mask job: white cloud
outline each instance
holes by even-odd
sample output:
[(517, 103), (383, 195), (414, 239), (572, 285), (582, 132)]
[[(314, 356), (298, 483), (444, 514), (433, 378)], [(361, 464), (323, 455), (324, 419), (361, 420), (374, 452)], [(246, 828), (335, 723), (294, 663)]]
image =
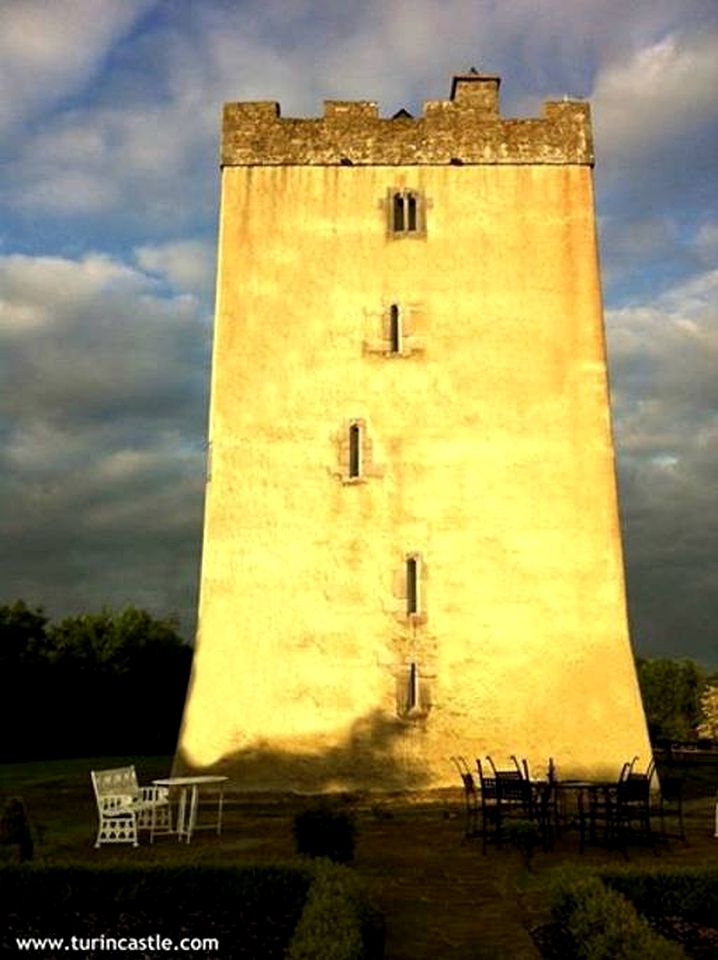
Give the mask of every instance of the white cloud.
[[(619, 409), (619, 417), (627, 417), (629, 412), (634, 428), (628, 436), (625, 422), (619, 418), (618, 427), (623, 449), (629, 452), (636, 441), (636, 423), (647, 425), (663, 419), (662, 436), (668, 427), (675, 431), (676, 443), (682, 447), (691, 444), (704, 418), (718, 410), (718, 269), (694, 277), (673, 287), (646, 305), (606, 311), (607, 335)], [(694, 430), (686, 433), (684, 420), (691, 418)]]
[(604, 159), (645, 157), (647, 161), (651, 153), (669, 142), (673, 145), (716, 116), (715, 91), (718, 87), (718, 31), (714, 29), (690, 35), (670, 35), (658, 42), (640, 48), (627, 57), (609, 62), (599, 70), (591, 97), (597, 142), (600, 146), (600, 154)]
[[(209, 329), (197, 299), (187, 295), (164, 297), (156, 292), (157, 281), (145, 273), (109, 257), (92, 254), (79, 260), (21, 256), (0, 257), (0, 287), (3, 291), (3, 311), (9, 322), (0, 332), (5, 368), (1, 408), (23, 422), (30, 418), (56, 423), (134, 417), (172, 420), (187, 415), (188, 404), (203, 394)], [(192, 416), (196, 424), (202, 412), (197, 409)], [(26, 317), (42, 319), (28, 324)]]
[[(613, 60), (599, 72), (595, 91), (599, 153), (602, 157), (628, 143), (649, 136), (634, 129), (656, 129), (661, 123), (641, 113), (656, 100), (654, 74), (664, 71), (668, 89), (661, 104), (664, 125), (678, 107), (683, 119), (692, 102), (708, 107), (699, 85), (715, 79), (709, 31), (688, 41), (676, 36), (656, 45), (655, 32), (676, 26), (675, 6), (666, 0), (655, 0), (649, 11), (612, 0), (544, 2), (537, 18), (535, 0), (515, 0), (499, 4), (460, 0), (374, 1), (364, 7), (338, 10), (330, 3), (246, 3), (237, 7), (211, 2), (193, 7), (183, 22), (160, 16), (143, 37), (144, 84), (137, 77), (138, 63), (119, 61), (105, 79), (103, 100), (62, 112), (18, 144), (18, 158), (13, 167), (12, 203), (23, 212), (74, 215), (118, 213), (139, 223), (165, 226), (164, 235), (184, 230), (193, 218), (207, 218), (213, 213), (221, 102), (236, 99), (278, 99), (286, 116), (318, 114), (324, 97), (377, 98), (384, 113), (417, 99), (446, 97), (451, 73), (474, 65), (504, 74), (503, 97), (510, 108), (565, 93), (588, 94), (593, 66), (610, 50)], [(108, 4), (118, 21), (107, 20), (119, 31), (118, 7)], [(642, 37), (642, 48), (634, 53), (632, 41)]]
[(73, 323), (74, 312), (93, 303), (99, 306), (102, 295), (119, 290), (135, 294), (151, 287), (151, 280), (121, 263), (101, 254), (89, 254), (78, 262), (59, 257), (32, 257), (18, 254), (0, 257), (0, 334), (21, 336), (28, 331), (69, 326)]
[[(187, 121), (187, 111), (179, 105), (158, 106), (147, 104), (110, 108), (90, 108), (61, 115), (51, 121), (19, 151), (14, 188), (10, 203), (35, 215), (45, 213), (71, 215), (134, 211), (135, 218), (146, 223), (154, 210), (160, 220), (171, 207), (173, 216), (196, 213), (198, 196), (203, 199), (215, 176), (214, 166), (208, 161), (199, 174), (192, 167), (198, 145), (207, 140), (202, 125)], [(190, 190), (191, 176), (195, 182)]]
[(36, 113), (46, 111), (51, 104), (83, 87), (99, 67), (103, 59), (114, 43), (125, 34), (149, 6), (148, 0), (62, 0), (4, 0), (0, 9), (0, 129), (6, 129), (27, 119)]
[(153, 246), (143, 246), (135, 249), (135, 258), (141, 268), (151, 274), (160, 276), (168, 280), (172, 286), (179, 290), (193, 292), (206, 295), (211, 289), (214, 281), (216, 252), (214, 246), (200, 240), (182, 240)]

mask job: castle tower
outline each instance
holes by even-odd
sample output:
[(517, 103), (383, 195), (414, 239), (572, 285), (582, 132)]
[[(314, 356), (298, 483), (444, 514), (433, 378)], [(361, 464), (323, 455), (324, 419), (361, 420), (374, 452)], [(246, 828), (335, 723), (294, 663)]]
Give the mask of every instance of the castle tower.
[(175, 769), (228, 771), (241, 789), (425, 788), (456, 783), (450, 755), (525, 755), (538, 770), (553, 756), (561, 775), (615, 774), (626, 759), (651, 754), (627, 629), (592, 186), (592, 137), (587, 103), (548, 102), (540, 119), (503, 119), (498, 108), (499, 78), (471, 72), (453, 79), (450, 100), (426, 102), (422, 117), (379, 118), (375, 103), (328, 101), (321, 119), (283, 119), (276, 102), (227, 103), (224, 113), (219, 259), (210, 420), (210, 441), (197, 645)]

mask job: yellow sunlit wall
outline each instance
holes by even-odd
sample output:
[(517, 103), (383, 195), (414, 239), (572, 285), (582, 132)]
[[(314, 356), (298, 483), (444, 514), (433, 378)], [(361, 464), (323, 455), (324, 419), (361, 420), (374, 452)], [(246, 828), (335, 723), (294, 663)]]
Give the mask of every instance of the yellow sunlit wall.
[[(454, 784), (451, 755), (492, 756), (503, 766), (516, 753), (541, 773), (552, 756), (561, 775), (612, 774), (636, 754), (648, 761), (650, 751), (627, 629), (594, 215), (590, 126), (586, 104), (547, 105), (548, 120), (502, 122), (496, 111), (496, 79), (468, 76), (455, 82), (454, 100), (427, 104), (423, 119), (374, 120), (370, 105), (329, 105), (325, 120), (284, 121), (265, 104), (231, 105), (225, 130), (210, 428), (211, 468), (207, 492), (196, 659), (175, 768), (228, 771), (241, 789), (419, 788)], [(389, 194), (402, 189), (417, 191), (421, 227), (415, 234), (391, 234)], [(406, 557), (419, 555), (419, 614), (407, 615)], [(360, 422), (361, 476), (348, 477), (348, 436), (351, 423)], [(390, 306), (397, 305), (403, 329), (400, 354), (390, 351)], [(562, 155), (560, 132), (569, 128), (571, 143)], [(263, 146), (247, 136), (268, 130)]]

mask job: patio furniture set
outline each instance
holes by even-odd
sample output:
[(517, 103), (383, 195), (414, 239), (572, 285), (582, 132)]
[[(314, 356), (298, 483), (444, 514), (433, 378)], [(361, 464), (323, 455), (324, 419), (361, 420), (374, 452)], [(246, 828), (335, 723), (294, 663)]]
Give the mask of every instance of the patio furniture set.
[[(652, 842), (659, 837), (676, 836), (685, 841), (682, 788), (681, 780), (663, 779), (659, 786), (655, 777), (655, 764), (652, 760), (644, 772), (636, 770), (637, 757), (624, 764), (616, 780), (559, 780), (551, 759), (546, 777), (532, 777), (527, 760), (511, 756), (512, 767), (499, 770), (490, 756), (485, 763), (477, 759), (473, 770), (463, 756), (451, 758), (461, 777), (466, 807), (465, 839), (481, 838), (484, 854), (490, 841), (501, 847), (511, 834), (513, 821), (520, 819), (534, 824), (543, 849), (547, 851), (564, 832), (574, 828), (578, 830), (580, 853), (591, 843), (619, 848), (626, 854), (628, 844), (634, 842)], [(667, 828), (668, 819), (674, 820), (678, 832), (669, 834)], [(651, 820), (658, 816), (661, 830), (653, 831)]]
[[(155, 836), (174, 834), (178, 840), (190, 843), (194, 831), (200, 829), (214, 829), (221, 835), (224, 787), (228, 777), (216, 775), (160, 778), (154, 780), (151, 786), (139, 786), (134, 765), (125, 767), (90, 772), (96, 800), (99, 824), (95, 847), (105, 844), (130, 843), (137, 848), (141, 831), (149, 832), (150, 843), (154, 842)], [(205, 787), (215, 787), (217, 794), (217, 818), (211, 824), (198, 824), (199, 790)], [(176, 816), (173, 821), (173, 803), (176, 799), (177, 805)]]

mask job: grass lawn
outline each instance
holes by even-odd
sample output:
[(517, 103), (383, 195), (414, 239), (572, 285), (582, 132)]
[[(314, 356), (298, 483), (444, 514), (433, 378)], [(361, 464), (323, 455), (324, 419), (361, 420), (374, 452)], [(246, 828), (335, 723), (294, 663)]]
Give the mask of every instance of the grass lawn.
[[(387, 960), (467, 960), (480, 957), (533, 958), (540, 956), (528, 930), (548, 921), (546, 885), (553, 870), (569, 862), (589, 867), (620, 866), (624, 861), (620, 852), (592, 846), (579, 856), (577, 836), (567, 833), (550, 852), (536, 852), (532, 873), (527, 871), (517, 850), (490, 848), (485, 856), (478, 841), (463, 842), (463, 798), (458, 791), (433, 802), (396, 798), (353, 797), (346, 801), (356, 815), (358, 828), (354, 869), (363, 877), (387, 919)], [(36, 860), (41, 863), (228, 864), (288, 862), (294, 858), (292, 819), (305, 802), (297, 798), (228, 798), (225, 812), (225, 827), (221, 838), (210, 831), (196, 834), (189, 846), (171, 837), (157, 838), (152, 846), (146, 840), (136, 849), (129, 846), (94, 848), (96, 816), (89, 771), (135, 762), (142, 785), (169, 773), (171, 758), (94, 758), (0, 765), (0, 805), (11, 796), (23, 797), (36, 837)], [(718, 840), (713, 838), (716, 781), (703, 769), (700, 790), (685, 803), (688, 844), (675, 840), (650, 848), (629, 849), (631, 866), (717, 865)], [(18, 859), (15, 847), (0, 846), (0, 864)]]

